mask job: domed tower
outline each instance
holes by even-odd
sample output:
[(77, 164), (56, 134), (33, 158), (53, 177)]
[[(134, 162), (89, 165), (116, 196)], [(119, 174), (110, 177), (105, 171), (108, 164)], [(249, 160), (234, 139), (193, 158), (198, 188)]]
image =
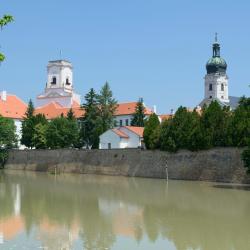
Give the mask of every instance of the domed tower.
[(217, 40), (217, 34), (216, 32), (215, 41), (212, 48), (213, 50), (213, 55), (211, 59), (209, 59), (206, 65), (207, 75), (206, 73), (205, 80), (205, 98), (206, 102), (210, 103), (211, 101), (216, 99), (217, 100), (225, 104), (229, 102), (228, 89), (228, 77), (226, 73), (227, 68), (227, 64), (225, 60), (220, 56), (220, 45)]

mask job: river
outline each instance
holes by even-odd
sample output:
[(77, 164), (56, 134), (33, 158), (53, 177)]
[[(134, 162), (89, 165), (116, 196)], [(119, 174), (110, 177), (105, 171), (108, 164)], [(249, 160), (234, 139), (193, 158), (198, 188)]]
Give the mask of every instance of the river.
[(250, 188), (246, 186), (234, 186), (226, 184), (182, 181), (170, 181), (150, 179), (87, 175), (72, 175), (66, 174), (54, 175), (42, 173), (14, 171), (1, 171), (0, 176), (0, 249), (37, 249), (58, 250), (65, 249), (102, 250), (212, 250), (245, 250), (250, 249)]

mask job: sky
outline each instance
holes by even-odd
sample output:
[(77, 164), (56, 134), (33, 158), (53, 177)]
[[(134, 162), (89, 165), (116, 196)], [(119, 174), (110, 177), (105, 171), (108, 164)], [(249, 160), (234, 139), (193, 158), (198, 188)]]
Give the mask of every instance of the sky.
[(27, 102), (30, 98), (35, 101), (36, 96), (44, 90), (47, 78), (46, 66), (49, 60), (66, 59), (72, 62), (74, 69), (74, 85), (75, 91), (83, 96), (93, 87), (98, 92), (107, 80), (118, 102), (137, 101), (141, 96), (148, 107), (156, 105), (158, 113), (170, 113), (171, 108), (175, 110), (180, 106), (194, 107), (200, 103), (204, 96), (204, 77), (206, 73), (205, 64), (212, 55), (212, 44), (214, 40), (214, 33), (218, 31), (218, 40), (221, 45), (221, 55), (226, 61), (228, 65), (227, 73), (229, 77), (229, 95), (236, 96), (249, 95), (250, 72), (250, 1), (216, 0), (204, 1), (196, 0), (112, 0), (38, 0), (0, 0), (0, 15), (9, 14), (14, 16), (15, 22), (8, 25), (0, 32), (0, 51), (5, 54), (7, 60), (0, 64), (0, 89), (15, 94)]

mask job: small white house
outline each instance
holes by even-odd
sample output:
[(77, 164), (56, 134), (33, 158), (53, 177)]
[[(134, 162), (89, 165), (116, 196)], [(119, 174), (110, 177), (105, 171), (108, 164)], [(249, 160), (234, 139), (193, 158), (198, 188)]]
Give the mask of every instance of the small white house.
[(102, 134), (100, 137), (100, 143), (99, 148), (102, 149), (109, 149), (130, 148), (137, 148), (142, 146), (143, 142), (143, 134), (144, 128), (142, 127), (126, 126), (122, 127), (110, 129)]

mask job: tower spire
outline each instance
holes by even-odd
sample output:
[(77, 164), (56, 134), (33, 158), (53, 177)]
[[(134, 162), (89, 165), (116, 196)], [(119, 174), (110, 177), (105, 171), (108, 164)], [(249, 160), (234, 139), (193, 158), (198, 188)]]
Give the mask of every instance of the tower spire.
[(215, 43), (219, 42), (218, 41), (218, 34), (219, 33), (215, 32)]

